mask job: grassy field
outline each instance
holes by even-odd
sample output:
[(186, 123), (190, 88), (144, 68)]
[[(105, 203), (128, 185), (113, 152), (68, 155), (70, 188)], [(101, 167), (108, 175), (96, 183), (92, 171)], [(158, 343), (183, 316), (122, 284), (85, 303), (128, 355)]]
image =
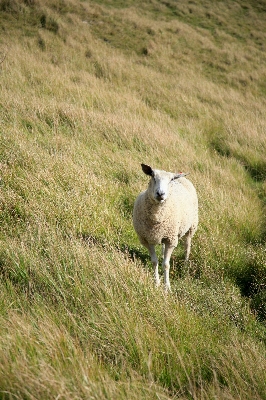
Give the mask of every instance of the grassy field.
[[(266, 139), (266, 4), (264, 0), (181, 1), (59, 0), (0, 0), (0, 351), (0, 399), (38, 400), (43, 399), (127, 399), (266, 400)], [(132, 208), (137, 194), (147, 186), (147, 177), (141, 172), (141, 162), (166, 170), (188, 172), (198, 192), (200, 207), (200, 226), (193, 240), (190, 264), (185, 266), (182, 243), (172, 257), (171, 276), (172, 294), (165, 295), (163, 289), (153, 287), (152, 267), (146, 250), (140, 245), (132, 225)]]

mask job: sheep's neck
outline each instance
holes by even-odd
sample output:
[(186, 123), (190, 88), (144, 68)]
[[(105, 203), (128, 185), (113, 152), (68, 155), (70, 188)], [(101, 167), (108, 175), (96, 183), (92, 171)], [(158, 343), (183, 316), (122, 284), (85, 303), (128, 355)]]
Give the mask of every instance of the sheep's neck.
[(161, 223), (165, 221), (166, 217), (166, 209), (165, 204), (166, 206), (166, 201), (163, 203), (158, 203), (156, 202), (147, 195), (146, 196), (146, 206), (149, 211), (148, 215), (151, 222), (156, 223)]

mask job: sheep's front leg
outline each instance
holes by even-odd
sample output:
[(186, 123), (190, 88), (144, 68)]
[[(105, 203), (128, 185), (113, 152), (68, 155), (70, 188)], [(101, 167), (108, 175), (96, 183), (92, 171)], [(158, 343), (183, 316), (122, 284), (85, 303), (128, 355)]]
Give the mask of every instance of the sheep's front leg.
[(150, 255), (154, 270), (154, 273), (155, 285), (158, 286), (160, 285), (160, 281), (158, 269), (158, 259), (155, 250), (155, 246), (150, 244), (148, 244), (147, 247), (149, 251)]
[(164, 273), (164, 280), (165, 288), (166, 292), (171, 290), (169, 277), (170, 267), (170, 260), (173, 250), (176, 247), (166, 243), (165, 246), (163, 263)]

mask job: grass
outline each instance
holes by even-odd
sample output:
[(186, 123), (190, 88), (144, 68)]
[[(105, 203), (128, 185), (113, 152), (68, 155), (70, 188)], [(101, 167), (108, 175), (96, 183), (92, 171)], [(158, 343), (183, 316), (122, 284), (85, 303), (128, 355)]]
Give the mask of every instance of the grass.
[[(141, 2), (53, 0), (0, 0), (0, 75), (0, 276), (0, 399), (86, 399), (265, 399), (265, 317), (265, 273), (266, 263), (265, 240), (265, 7), (263, 2), (212, 2), (164, 1)], [(181, 243), (174, 253), (171, 269), (172, 294), (167, 296), (153, 287), (151, 264), (146, 250), (140, 245), (132, 225), (132, 209), (136, 195), (147, 186), (147, 180), (140, 168), (141, 161), (171, 171), (188, 171), (199, 195), (200, 209), (200, 225), (193, 243), (190, 263), (186, 267), (183, 261), (184, 253)]]

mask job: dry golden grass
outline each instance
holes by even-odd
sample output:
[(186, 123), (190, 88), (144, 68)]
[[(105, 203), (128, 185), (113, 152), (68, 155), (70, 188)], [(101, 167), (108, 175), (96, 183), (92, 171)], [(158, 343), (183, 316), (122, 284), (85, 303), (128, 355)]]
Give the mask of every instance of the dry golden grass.
[[(99, 399), (265, 399), (265, 272), (266, 268), (265, 239), (266, 164), (265, 159), (265, 12), (262, 2), (186, 2), (77, 2), (73, 0), (13, 0), (0, 0), (1, 21), (0, 52), (5, 57), (0, 66), (0, 270), (1, 274), (0, 317), (0, 399), (92, 398)], [(173, 294), (166, 297), (161, 290), (154, 290), (148, 254), (140, 245), (132, 226), (131, 216), (134, 198), (148, 183), (140, 168), (141, 161), (171, 171), (187, 171), (198, 190), (200, 203), (200, 225), (192, 247), (190, 266), (184, 267), (182, 245), (176, 250), (171, 271)]]

